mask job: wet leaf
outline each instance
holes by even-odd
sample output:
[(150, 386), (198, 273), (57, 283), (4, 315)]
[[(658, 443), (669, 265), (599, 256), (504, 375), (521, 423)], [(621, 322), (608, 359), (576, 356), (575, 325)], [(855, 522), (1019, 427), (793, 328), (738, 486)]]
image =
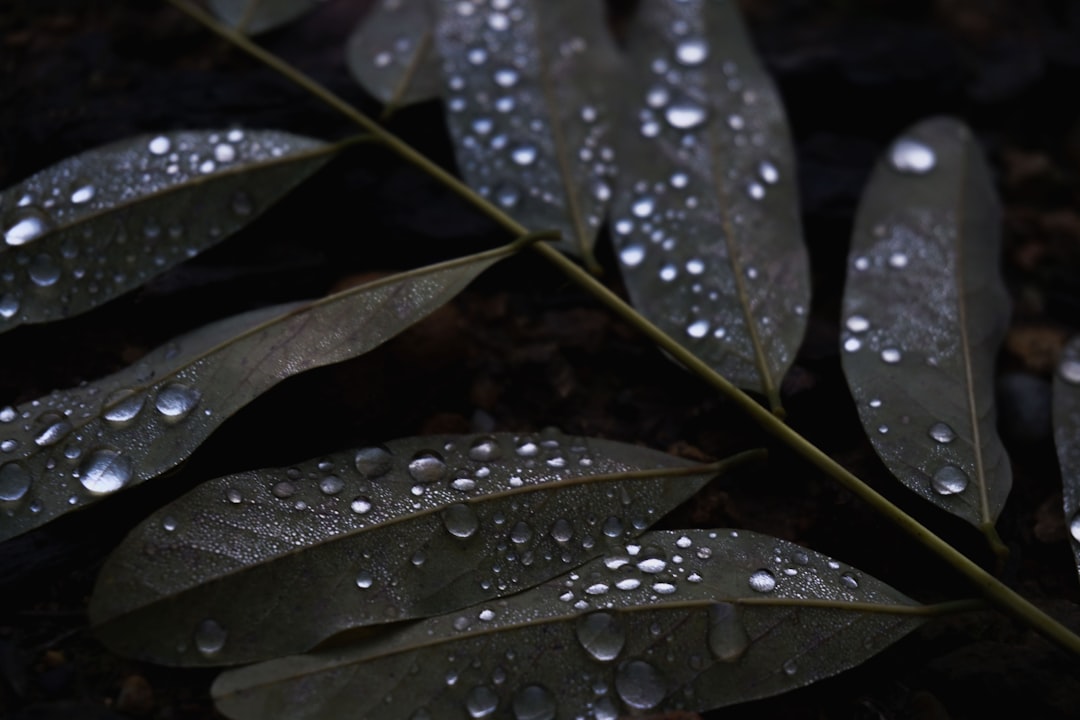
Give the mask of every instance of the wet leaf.
[(1054, 380), (1053, 393), (1053, 418), (1055, 442), (1062, 474), (1064, 515), (1077, 567), (1080, 572), (1080, 336), (1071, 340), (1066, 346)]
[(1009, 316), (1009, 302), (1000, 274), (1000, 209), (981, 150), (969, 131), (955, 119), (935, 118), (915, 125), (895, 140), (877, 166), (862, 199), (853, 236), (843, 306), (842, 362), (864, 427), (876, 451), (894, 475), (917, 494), (989, 532), (1011, 487), (1011, 467), (996, 430), (994, 398), (994, 362)]
[(379, 0), (353, 31), (347, 43), (347, 65), (355, 80), (370, 93), (390, 108), (437, 98), (442, 94), (442, 78), (438, 58), (434, 50), (431, 17), (427, 3), (410, 0)]
[(22, 324), (55, 320), (82, 313), (134, 288), (216, 243), (245, 225), (330, 159), (340, 146), (280, 132), (238, 130), (184, 131), (129, 139), (70, 157), (0, 193), (0, 212), (5, 242), (0, 247), (0, 332)]
[[(273, 309), (204, 329), (156, 350), (134, 366), (106, 378), (0, 411), (0, 541), (25, 532), (64, 514), (163, 473), (189, 456), (226, 418), (283, 379), (312, 368), (337, 362), (371, 350), (443, 305), (486, 268), (513, 252), (509, 247), (393, 276), (307, 303), (275, 315)], [(221, 330), (243, 328), (233, 335)]]
[(779, 96), (755, 54), (734, 2), (681, 2), (663, 0), (640, 4), (627, 39), (631, 65), (627, 90), (632, 102), (619, 127), (620, 173), (612, 211), (612, 232), (629, 295), (637, 309), (729, 380), (743, 388), (762, 392), (778, 408), (780, 382), (792, 363), (804, 333), (809, 295), (809, 265), (801, 235), (793, 150)]
[[(342, 630), (444, 613), (530, 587), (619, 546), (694, 494), (721, 470), (652, 450), (610, 441), (568, 436), (549, 431), (537, 436), (437, 436), (410, 438), (332, 455), (293, 467), (238, 474), (210, 481), (150, 517), (129, 536), (104, 567), (89, 611), (101, 639), (117, 652), (167, 664), (234, 664), (303, 652)], [(209, 653), (199, 645), (199, 628), (208, 618), (227, 631), (228, 642)]]
[(619, 62), (605, 22), (603, 3), (577, 0), (521, 0), (507, 11), (454, 0), (437, 0), (435, 43), (442, 60), (448, 125), (456, 148), (460, 172), (467, 183), (532, 231), (561, 230), (561, 247), (591, 260), (596, 234), (605, 217), (615, 165), (609, 138), (609, 103), (606, 97)]
[(704, 710), (773, 695), (811, 683), (858, 664), (920, 625), (920, 606), (876, 579), (793, 544), (749, 532), (689, 530), (648, 533), (621, 550), (526, 592), (412, 624), (350, 647), (279, 660), (223, 673), (212, 687), (219, 710), (233, 718), (447, 718), (451, 717), (612, 718), (678, 709)]
[(210, 8), (224, 24), (250, 35), (254, 35), (280, 27), (298, 18), (318, 5), (321, 0), (209, 0)]

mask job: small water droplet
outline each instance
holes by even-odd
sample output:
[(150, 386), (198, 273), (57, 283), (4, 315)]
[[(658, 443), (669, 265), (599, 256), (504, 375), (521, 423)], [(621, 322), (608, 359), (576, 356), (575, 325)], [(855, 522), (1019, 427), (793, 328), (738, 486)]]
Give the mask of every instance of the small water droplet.
[(225, 143), (220, 143), (214, 147), (213, 153), (216, 161), (220, 163), (228, 163), (234, 161), (236, 157), (236, 150), (232, 145)]
[(13, 502), (22, 499), (28, 491), (32, 483), (32, 478), (30, 474), (20, 463), (10, 462), (0, 466), (0, 501)]
[(789, 659), (783, 663), (782, 668), (783, 672), (788, 676), (792, 676), (796, 674), (798, 670), (798, 666), (795, 660)]
[(839, 579), (842, 586), (847, 589), (852, 590), (858, 589), (859, 585), (858, 577), (853, 572), (845, 572), (840, 575)]
[(1078, 542), (1080, 542), (1080, 512), (1076, 512), (1073, 516), (1069, 524), (1069, 528), (1072, 538)]
[(710, 326), (707, 320), (702, 319), (694, 322), (688, 326), (686, 331), (689, 336), (693, 338), (703, 338), (708, 332)]
[(243, 497), (241, 492), (234, 488), (229, 488), (226, 492), (226, 497), (227, 501), (231, 504), (239, 504), (243, 501)]
[(706, 116), (706, 111), (700, 106), (688, 101), (680, 101), (667, 107), (664, 114), (666, 120), (673, 128), (684, 130), (691, 129), (704, 123)]
[(480, 462), (490, 462), (498, 459), (501, 455), (501, 449), (496, 439), (492, 437), (481, 437), (473, 442), (468, 452), (469, 457), (473, 460)]
[(4, 293), (0, 298), (0, 318), (9, 319), (15, 315), (19, 311), (20, 305), (20, 300), (14, 293)]
[(321, 492), (326, 495), (335, 495), (341, 492), (344, 488), (344, 481), (340, 478), (334, 475), (330, 475), (325, 477), (320, 481), (319, 486)]
[(862, 348), (862, 342), (857, 338), (852, 337), (844, 340), (843, 347), (846, 352), (856, 352)]
[(1080, 360), (1070, 359), (1066, 359), (1059, 364), (1058, 372), (1062, 379), (1071, 384), (1080, 384)]
[(576, 625), (576, 636), (583, 649), (592, 657), (601, 662), (608, 662), (614, 660), (622, 650), (626, 641), (626, 636), (619, 620), (615, 615), (605, 612), (596, 612), (580, 617)]
[(33, 283), (39, 287), (48, 287), (54, 285), (58, 280), (61, 274), (61, 269), (49, 254), (38, 254), (31, 262), (28, 268), (28, 273)]
[(379, 478), (389, 472), (392, 466), (392, 456), (386, 448), (376, 446), (359, 449), (356, 453), (354, 460), (355, 467), (362, 477), (369, 479)]
[(565, 543), (572, 539), (573, 535), (573, 527), (571, 523), (564, 518), (558, 518), (553, 524), (550, 530), (551, 537), (560, 543)]
[(227, 632), (217, 621), (210, 619), (204, 619), (196, 628), (194, 635), (195, 646), (202, 655), (209, 657), (216, 655), (224, 648), (227, 638)]
[(900, 252), (895, 252), (889, 255), (888, 262), (889, 266), (898, 269), (906, 268), (909, 263), (909, 258), (907, 254)]
[(616, 691), (625, 704), (633, 708), (643, 710), (652, 708), (659, 704), (667, 694), (666, 681), (657, 669), (648, 662), (641, 660), (632, 660), (622, 664), (617, 670), (615, 682)]
[(408, 465), (408, 472), (413, 479), (421, 483), (433, 483), (441, 480), (446, 476), (447, 468), (442, 456), (433, 451), (421, 451), (415, 455)]
[(707, 639), (711, 653), (719, 660), (725, 662), (732, 662), (739, 659), (746, 651), (750, 644), (750, 639), (738, 606), (730, 603), (716, 603), (709, 607), (709, 623)]
[(364, 496), (359, 496), (352, 501), (350, 505), (351, 510), (355, 513), (361, 515), (368, 513), (372, 507), (372, 503), (370, 499)]
[(160, 390), (155, 400), (155, 408), (166, 419), (173, 422), (181, 420), (186, 417), (197, 404), (201, 396), (199, 391), (179, 383), (170, 383)]
[(497, 708), (499, 699), (497, 695), (487, 686), (479, 685), (472, 688), (468, 694), (466, 701), (466, 708), (471, 718), (482, 718), (487, 717), (493, 714)]
[(766, 160), (761, 162), (758, 167), (758, 174), (762, 181), (770, 185), (776, 184), (779, 181), (780, 177), (779, 171), (774, 164)]
[(124, 486), (132, 478), (132, 465), (130, 460), (125, 456), (115, 451), (107, 449), (99, 449), (89, 454), (80, 466), (79, 473), (79, 479), (84, 488), (93, 494), (100, 495), (112, 493)]
[(468, 538), (474, 535), (479, 525), (479, 520), (476, 514), (468, 505), (459, 503), (448, 506), (443, 512), (442, 517), (444, 526), (451, 535), (460, 538)]
[(173, 532), (178, 528), (178, 523), (176, 519), (171, 516), (167, 516), (163, 521), (162, 525), (163, 529), (167, 532)]
[(937, 422), (930, 427), (928, 431), (930, 437), (938, 443), (945, 444), (953, 442), (956, 437), (954, 430), (947, 424), (943, 422)]
[(850, 332), (861, 333), (867, 331), (870, 327), (870, 323), (868, 319), (860, 315), (852, 315), (846, 320), (845, 325)]
[(678, 62), (686, 66), (693, 66), (698, 65), (705, 61), (708, 55), (708, 46), (703, 39), (687, 39), (679, 43), (675, 50), (675, 57)]
[(517, 445), (516, 452), (520, 457), (527, 458), (535, 457), (539, 452), (539, 447), (533, 441), (525, 441)]
[(361, 589), (369, 589), (374, 584), (374, 579), (371, 573), (367, 570), (363, 570), (358, 573), (355, 582), (357, 587)]
[(932, 487), (939, 495), (951, 495), (963, 492), (966, 488), (969, 480), (967, 474), (959, 467), (952, 465), (945, 465), (934, 474), (932, 480)]
[(893, 348), (886, 348), (881, 351), (880, 357), (884, 363), (891, 364), (899, 363), (902, 358), (902, 355), (899, 349)]
[(774, 590), (776, 586), (776, 578), (769, 570), (763, 569), (759, 569), (750, 575), (749, 580), (750, 587), (757, 592), (764, 593), (770, 592)]
[(620, 259), (625, 266), (630, 267), (635, 267), (641, 263), (645, 257), (645, 249), (643, 246), (634, 244), (623, 248), (620, 253)]
[(148, 148), (150, 153), (154, 155), (164, 155), (170, 151), (171, 147), (171, 142), (166, 136), (157, 136), (149, 141)]
[(276, 497), (280, 499), (286, 499), (292, 497), (296, 492), (296, 486), (291, 482), (286, 480), (276, 483), (271, 489), (271, 493)]
[(494, 193), (494, 197), (497, 203), (502, 207), (508, 209), (516, 208), (522, 196), (517, 188), (508, 184), (502, 184), (497, 186)]
[(527, 166), (532, 164), (537, 158), (537, 150), (534, 146), (528, 145), (519, 145), (512, 150), (511, 155), (511, 159), (517, 164), (521, 166)]
[(70, 197), (71, 202), (75, 204), (83, 204), (90, 201), (95, 196), (96, 190), (94, 186), (89, 184), (81, 184), (74, 189)]
[(538, 685), (529, 685), (521, 688), (515, 695), (512, 702), (512, 707), (515, 720), (554, 720), (556, 716), (556, 703), (553, 694), (545, 687)]
[(893, 143), (889, 151), (889, 160), (891, 165), (895, 170), (904, 174), (922, 175), (931, 171), (936, 166), (936, 155), (933, 149), (923, 142), (908, 138), (902, 138)]
[(532, 538), (533, 534), (532, 528), (526, 523), (522, 521), (518, 521), (511, 530), (510, 537), (511, 541), (516, 544), (523, 544), (528, 542)]

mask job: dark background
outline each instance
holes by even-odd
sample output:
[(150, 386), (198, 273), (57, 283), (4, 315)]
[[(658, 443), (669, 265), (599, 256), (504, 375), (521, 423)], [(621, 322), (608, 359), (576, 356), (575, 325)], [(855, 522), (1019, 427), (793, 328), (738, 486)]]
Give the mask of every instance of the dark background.
[[(891, 479), (866, 442), (840, 372), (837, 336), (844, 267), (854, 208), (873, 161), (895, 135), (924, 116), (947, 113), (967, 120), (989, 153), (1005, 208), (1004, 272), (1014, 299), (1014, 319), (999, 361), (999, 421), (1014, 464), (1015, 487), (998, 527), (1012, 554), (1005, 581), (1075, 630), (1080, 630), (1080, 589), (1061, 514), (1060, 482), (1049, 427), (1050, 378), (1061, 344), (1080, 327), (1080, 3), (1073, 0), (749, 0), (743, 3), (755, 39), (782, 92), (798, 150), (806, 236), (813, 263), (814, 295), (806, 341), (784, 388), (790, 424), (980, 563), (990, 560), (973, 528), (923, 505)], [(171, 478), (145, 485), (0, 547), (0, 715), (22, 718), (209, 718), (211, 672), (169, 669), (132, 662), (108, 653), (87, 631), (84, 611), (103, 556), (149, 511), (208, 477), (255, 467), (287, 464), (329, 451), (414, 434), (479, 430), (533, 431), (550, 425), (707, 459), (768, 442), (741, 414), (538, 258), (528, 254), (499, 266), (432, 318), (363, 358), (289, 379), (233, 417)], [(14, 404), (112, 372), (169, 338), (215, 318), (267, 303), (318, 296), (342, 284), (463, 254), (506, 241), (490, 223), (420, 173), (384, 151), (362, 147), (346, 153), (244, 231), (133, 293), (78, 318), (0, 335), (0, 405)], [(161, 2), (150, 0), (6, 0), (0, 12), (0, 188), (88, 148), (140, 133), (187, 128), (266, 127), (336, 140), (356, 132), (342, 117)], [(1080, 663), (1004, 617), (987, 611), (931, 623), (862, 666), (804, 690), (722, 712), (724, 718), (1001, 718), (1011, 704), (1029, 717), (1070, 717), (1080, 705)], [(716, 482), (664, 521), (666, 527), (740, 527), (773, 534), (838, 557), (927, 602), (973, 595), (953, 572), (783, 447), (772, 447), (769, 466)], [(367, 113), (380, 110), (351, 80), (343, 64), (343, 42), (370, 2), (327, 0), (317, 11), (259, 41)], [(391, 130), (448, 168), (454, 163), (437, 102), (403, 110), (389, 121)], [(600, 240), (605, 282), (619, 288), (618, 273), (606, 239)]]

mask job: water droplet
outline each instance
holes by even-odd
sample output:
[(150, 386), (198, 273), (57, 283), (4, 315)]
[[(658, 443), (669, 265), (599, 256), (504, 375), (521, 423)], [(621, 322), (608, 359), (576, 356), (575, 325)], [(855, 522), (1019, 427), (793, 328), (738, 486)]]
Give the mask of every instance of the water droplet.
[(676, 48), (675, 53), (675, 57), (678, 62), (686, 66), (693, 66), (701, 64), (708, 57), (708, 45), (702, 39), (688, 39), (681, 42)]
[(61, 270), (60, 266), (56, 264), (52, 257), (46, 254), (38, 254), (31, 262), (28, 268), (28, 273), (33, 283), (40, 287), (49, 287), (56, 283), (61, 274)]
[(234, 161), (236, 157), (236, 150), (232, 145), (225, 143), (220, 143), (214, 147), (213, 153), (216, 161), (222, 163), (228, 163)]
[(661, 269), (659, 273), (660, 279), (666, 282), (673, 281), (677, 276), (677, 268), (671, 264), (666, 264)]
[(520, 145), (513, 149), (511, 153), (512, 160), (517, 164), (523, 166), (527, 166), (531, 164), (536, 160), (537, 154), (537, 149), (530, 145)]
[(20, 307), (20, 300), (14, 293), (5, 293), (0, 298), (0, 318), (9, 319), (17, 313)]
[(40, 447), (50, 446), (56, 443), (72, 431), (73, 428), (70, 422), (58, 415), (51, 414), (40, 419), (47, 425), (34, 438), (34, 443)]
[(173, 532), (178, 528), (178, 523), (176, 519), (171, 516), (167, 516), (163, 521), (162, 525), (163, 529), (167, 532)]
[(132, 478), (132, 468), (131, 461), (125, 456), (115, 451), (107, 449), (99, 449), (89, 454), (80, 466), (79, 471), (79, 479), (84, 488), (94, 494), (108, 494), (114, 492), (124, 486)]
[(155, 409), (169, 421), (178, 421), (187, 416), (199, 401), (201, 394), (196, 390), (180, 383), (170, 383), (160, 390), (155, 400)]
[[(1080, 542), (1080, 512), (1076, 512), (1073, 516), (1069, 524), (1070, 533), (1074, 540)], [(2, 471), (0, 471), (0, 476), (2, 476)]]
[(858, 589), (859, 583), (857, 576), (851, 572), (843, 572), (839, 578), (840, 582), (843, 587), (850, 590)]
[(507, 209), (511, 209), (517, 206), (520, 200), (521, 195), (517, 188), (507, 184), (502, 184), (497, 187), (494, 194), (496, 202), (502, 207)]
[(749, 579), (749, 584), (751, 588), (757, 592), (764, 593), (770, 592), (774, 590), (776, 586), (776, 578), (771, 572), (765, 569), (760, 569), (752, 573)]
[(458, 503), (449, 506), (442, 513), (443, 523), (449, 533), (457, 538), (469, 538), (475, 533), (479, 525), (479, 520), (476, 514), (468, 505)]
[(323, 478), (319, 483), (320, 491), (326, 495), (335, 495), (341, 492), (344, 488), (344, 481), (340, 478), (334, 475), (330, 475)]
[(572, 539), (573, 535), (573, 527), (569, 521), (564, 518), (560, 518), (554, 522), (550, 530), (551, 537), (560, 543), (565, 543)]
[(243, 501), (243, 497), (242, 493), (238, 490), (234, 488), (229, 488), (226, 492), (226, 498), (229, 503), (234, 504), (239, 504)]
[(370, 572), (366, 570), (362, 570), (358, 574), (355, 581), (357, 587), (361, 589), (368, 589), (373, 585), (374, 579)]
[(522, 521), (518, 521), (511, 530), (510, 537), (511, 541), (516, 544), (523, 544), (527, 542), (532, 538), (533, 534), (532, 528), (526, 523)]
[(576, 637), (586, 652), (595, 659), (602, 662), (608, 662), (615, 659), (623, 649), (626, 641), (626, 637), (620, 622), (615, 615), (604, 612), (596, 612), (580, 617), (576, 625)]
[(731, 662), (740, 658), (750, 645), (750, 639), (738, 606), (730, 603), (716, 603), (709, 607), (709, 624), (707, 638), (710, 650), (717, 659), (724, 662)]
[(123, 389), (112, 392), (103, 402), (103, 418), (110, 424), (116, 426), (122, 426), (128, 423), (138, 415), (144, 404), (144, 396), (131, 390)]
[(951, 495), (961, 493), (966, 489), (968, 482), (968, 475), (960, 468), (953, 465), (945, 465), (935, 473), (932, 479), (932, 487), (939, 495)]
[(657, 557), (650, 557), (639, 561), (637, 564), (637, 568), (641, 571), (647, 573), (654, 574), (662, 572), (666, 566), (666, 562), (664, 559)]
[(691, 129), (700, 125), (705, 121), (707, 115), (703, 107), (687, 101), (680, 101), (669, 106), (665, 111), (665, 118), (670, 125), (675, 128), (684, 130)]
[(843, 347), (846, 352), (855, 352), (861, 349), (863, 343), (857, 338), (852, 337), (846, 339), (843, 344)]
[(150, 153), (154, 155), (164, 155), (170, 151), (171, 147), (171, 142), (166, 136), (158, 136), (149, 141), (148, 148)]
[(764, 198), (766, 193), (764, 186), (760, 183), (756, 182), (752, 182), (747, 185), (746, 189), (748, 196), (755, 200), (760, 200)]
[(1058, 371), (1063, 380), (1071, 384), (1080, 384), (1080, 360), (1068, 359), (1060, 363)]
[(512, 704), (515, 720), (553, 720), (556, 716), (556, 704), (553, 694), (546, 688), (539, 685), (529, 685), (521, 688), (515, 695)]
[(890, 364), (894, 364), (899, 363), (902, 358), (902, 355), (899, 349), (893, 348), (887, 348), (882, 350), (880, 355), (883, 362)]
[(75, 204), (83, 204), (90, 201), (95, 196), (96, 190), (93, 185), (87, 184), (81, 184), (74, 189), (70, 197), (71, 202)]
[(770, 162), (766, 160), (761, 162), (758, 167), (758, 174), (762, 181), (770, 185), (776, 184), (780, 178), (779, 170)]
[(535, 457), (539, 452), (539, 447), (533, 441), (525, 441), (517, 446), (516, 451), (520, 457), (527, 458)]
[(626, 247), (622, 249), (619, 256), (623, 264), (628, 267), (635, 267), (643, 261), (645, 256), (645, 249), (643, 246), (634, 244)]
[(46, 216), (39, 210), (33, 207), (27, 207), (20, 210), (14, 223), (4, 230), (5, 242), (10, 246), (20, 246), (32, 242), (45, 233), (49, 226), (49, 222)]
[(487, 686), (479, 685), (472, 688), (468, 694), (466, 701), (466, 708), (471, 718), (483, 718), (492, 715), (497, 708), (499, 697)]
[(870, 327), (870, 323), (868, 319), (860, 315), (852, 315), (846, 320), (845, 324), (848, 330), (852, 332), (859, 333), (867, 331)]
[(929, 172), (936, 166), (936, 156), (934, 150), (929, 146), (922, 142), (908, 138), (902, 138), (893, 143), (889, 152), (889, 159), (892, 167), (899, 172), (906, 174), (921, 175)]
[(350, 505), (351, 510), (355, 513), (361, 515), (368, 513), (372, 507), (372, 503), (370, 499), (363, 496), (359, 496), (352, 501)]
[(491, 437), (483, 437), (474, 441), (469, 450), (468, 454), (471, 459), (480, 462), (490, 462), (498, 459), (501, 455), (501, 449), (497, 441)]
[(788, 676), (792, 676), (796, 674), (798, 670), (798, 665), (794, 659), (789, 659), (783, 663), (782, 668), (783, 672)]
[(937, 422), (930, 427), (928, 432), (931, 438), (937, 442), (943, 444), (951, 443), (955, 440), (956, 435), (953, 429), (947, 424), (943, 422)]
[(688, 326), (686, 331), (689, 336), (695, 338), (703, 338), (708, 332), (710, 326), (707, 320), (702, 319), (694, 322)]
[(29, 472), (19, 463), (11, 462), (0, 466), (0, 501), (11, 502), (17, 501), (24, 497), (32, 483), (32, 478)]
[(898, 269), (905, 268), (909, 263), (909, 258), (907, 254), (900, 252), (893, 252), (889, 257), (887, 262), (892, 267)]
[(227, 638), (227, 632), (219, 623), (211, 619), (204, 619), (197, 627), (194, 634), (194, 640), (197, 650), (206, 657), (211, 657), (217, 654), (224, 648)]
[(408, 472), (413, 479), (421, 483), (433, 483), (441, 480), (446, 476), (447, 468), (441, 456), (433, 451), (421, 451), (415, 455), (408, 465)]
[(362, 477), (372, 479), (385, 475), (392, 468), (392, 457), (389, 451), (382, 447), (375, 446), (360, 449), (356, 453), (354, 460), (355, 467)]
[(642, 197), (635, 200), (631, 206), (631, 210), (634, 215), (639, 218), (647, 218), (654, 212), (655, 206), (655, 201), (650, 197)]
[(667, 694), (666, 681), (656, 668), (646, 661), (640, 660), (631, 660), (621, 665), (616, 673), (615, 686), (619, 697), (629, 706), (636, 709), (650, 709), (659, 704)]
[(605, 536), (612, 538), (620, 537), (624, 531), (623, 525), (620, 519), (615, 516), (608, 516), (602, 526), (602, 531)]

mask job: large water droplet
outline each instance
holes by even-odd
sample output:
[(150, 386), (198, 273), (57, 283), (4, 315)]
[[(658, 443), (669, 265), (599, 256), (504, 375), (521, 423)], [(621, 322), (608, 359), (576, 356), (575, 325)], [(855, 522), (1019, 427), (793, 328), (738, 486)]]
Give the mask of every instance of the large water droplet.
[(471, 718), (482, 718), (487, 717), (493, 714), (497, 708), (499, 698), (488, 686), (479, 685), (472, 688), (469, 693), (466, 700), (466, 708)]
[(188, 415), (198, 402), (201, 396), (198, 391), (180, 383), (170, 383), (160, 390), (155, 400), (155, 409), (169, 421), (179, 421)]
[(220, 624), (212, 619), (204, 619), (196, 628), (194, 638), (196, 648), (204, 656), (211, 657), (217, 654), (223, 649), (227, 639), (227, 632)]
[(326, 495), (335, 495), (341, 492), (344, 488), (344, 481), (340, 478), (333, 475), (329, 475), (320, 480), (319, 487), (321, 492)]
[(636, 244), (625, 247), (621, 250), (619, 256), (623, 264), (628, 267), (635, 267), (641, 263), (645, 257), (645, 247)]
[(518, 521), (511, 530), (510, 537), (511, 541), (516, 544), (523, 544), (528, 542), (533, 536), (533, 530), (528, 524), (523, 521)]
[(604, 612), (596, 612), (580, 617), (576, 625), (576, 635), (578, 640), (587, 653), (595, 659), (602, 662), (607, 662), (615, 659), (623, 649), (626, 641), (625, 633), (618, 618), (612, 614)]
[(392, 468), (392, 456), (386, 448), (376, 446), (364, 448), (357, 451), (354, 460), (355, 466), (360, 475), (368, 479), (373, 479), (385, 475)]
[(529, 685), (522, 688), (515, 694), (512, 705), (515, 720), (553, 720), (556, 716), (556, 704), (553, 694), (546, 688), (539, 685)]
[(953, 442), (956, 437), (954, 430), (947, 424), (943, 422), (937, 422), (930, 427), (928, 431), (930, 437), (938, 443), (945, 444)]
[(666, 681), (656, 668), (646, 661), (640, 660), (631, 660), (621, 665), (616, 673), (615, 686), (619, 697), (629, 706), (636, 709), (650, 709), (659, 704), (667, 694)]
[(684, 130), (691, 129), (700, 125), (706, 120), (706, 113), (705, 109), (698, 105), (687, 101), (680, 101), (669, 106), (665, 111), (665, 118), (670, 125), (675, 128)]
[(6, 243), (10, 246), (20, 246), (32, 242), (45, 233), (49, 226), (49, 222), (46, 216), (38, 209), (28, 206), (20, 211), (14, 223), (5, 228), (4, 234)]
[(749, 580), (750, 587), (757, 592), (764, 593), (770, 592), (774, 590), (776, 586), (776, 578), (769, 570), (763, 569), (759, 569), (750, 575)]
[(125, 456), (115, 451), (107, 449), (99, 449), (89, 454), (84, 460), (79, 469), (80, 474), (79, 479), (84, 488), (94, 494), (108, 494), (114, 492), (124, 486), (132, 478), (132, 465), (130, 460)]
[(709, 609), (709, 625), (707, 638), (710, 650), (716, 659), (726, 662), (731, 662), (740, 658), (749, 647), (750, 639), (741, 615), (739, 606), (729, 603), (715, 603)]
[(963, 492), (967, 487), (969, 480), (967, 474), (959, 467), (952, 465), (945, 465), (934, 474), (932, 480), (932, 487), (938, 494), (945, 495), (951, 495)]
[(157, 136), (148, 142), (148, 148), (151, 154), (156, 155), (163, 155), (169, 152), (171, 148), (171, 142), (166, 136)]
[(443, 512), (442, 517), (444, 526), (451, 535), (460, 538), (469, 538), (475, 533), (479, 525), (479, 520), (475, 512), (466, 504), (459, 503), (448, 506)]
[(367, 514), (372, 509), (372, 503), (370, 499), (361, 495), (353, 500), (350, 505), (350, 509), (355, 513), (360, 515)]
[(687, 66), (692, 66), (701, 64), (708, 57), (708, 46), (705, 41), (698, 39), (687, 39), (677, 45), (675, 52), (675, 57), (678, 62)]
[(373, 585), (374, 579), (371, 573), (366, 570), (361, 570), (358, 574), (355, 581), (357, 587), (361, 589), (368, 589)]
[(144, 396), (131, 390), (121, 389), (110, 394), (103, 403), (103, 417), (105, 421), (114, 426), (123, 426), (133, 420), (140, 412), (144, 404)]
[(553, 524), (550, 530), (551, 537), (560, 543), (565, 543), (572, 539), (573, 535), (573, 527), (569, 521), (564, 518), (558, 518)]
[(61, 269), (49, 254), (38, 254), (31, 262), (28, 268), (28, 273), (33, 283), (40, 287), (48, 287), (54, 285), (58, 280), (61, 274)]
[(413, 479), (421, 483), (434, 483), (443, 479), (447, 471), (446, 465), (442, 457), (434, 451), (421, 451), (415, 455), (408, 465), (408, 472)]
[(20, 300), (14, 293), (4, 293), (0, 298), (0, 318), (9, 319), (17, 313), (20, 307)]
[(24, 497), (32, 483), (32, 478), (29, 472), (19, 463), (11, 462), (0, 466), (0, 501), (11, 502), (17, 501)]
[(496, 439), (491, 437), (481, 437), (474, 441), (469, 450), (468, 454), (471, 459), (480, 462), (490, 462), (498, 459), (501, 455), (501, 449)]
[(894, 142), (889, 152), (889, 160), (893, 168), (899, 172), (906, 174), (922, 175), (932, 170), (936, 164), (936, 155), (931, 147), (922, 142), (907, 138), (902, 138)]

